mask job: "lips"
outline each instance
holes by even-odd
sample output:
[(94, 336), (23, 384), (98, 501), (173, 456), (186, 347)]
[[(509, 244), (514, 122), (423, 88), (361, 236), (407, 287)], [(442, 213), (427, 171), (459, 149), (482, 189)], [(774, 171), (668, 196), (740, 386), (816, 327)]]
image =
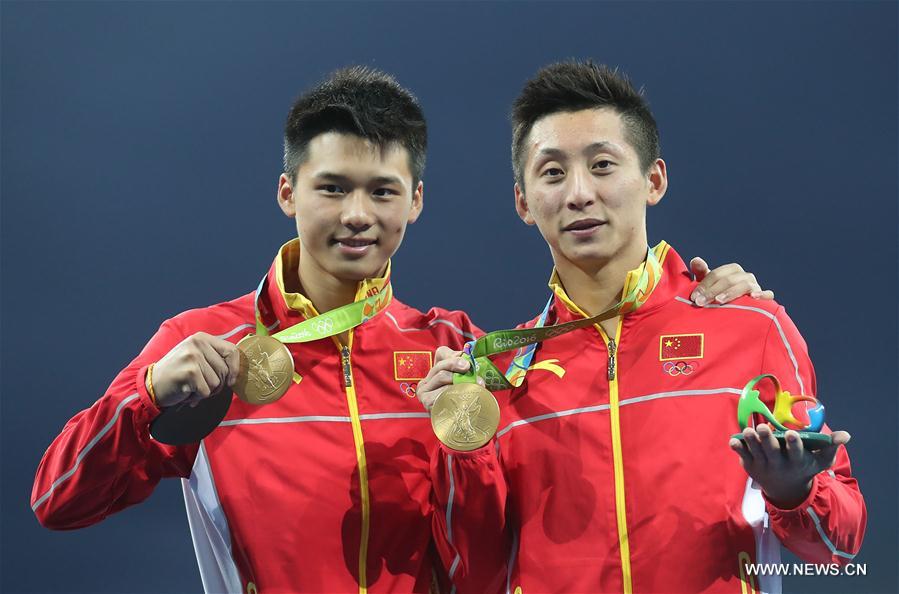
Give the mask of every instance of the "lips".
[(573, 222), (564, 227), (562, 231), (586, 231), (600, 226), (605, 224), (607, 222), (592, 218), (585, 218)]
[(376, 239), (355, 236), (353, 237), (334, 238), (333, 244), (337, 251), (344, 257), (351, 259), (360, 259), (373, 252), (374, 246), (378, 243)]
[(353, 237), (348, 237), (346, 238), (336, 238), (335, 242), (344, 246), (354, 248), (362, 248), (377, 243), (376, 239)]

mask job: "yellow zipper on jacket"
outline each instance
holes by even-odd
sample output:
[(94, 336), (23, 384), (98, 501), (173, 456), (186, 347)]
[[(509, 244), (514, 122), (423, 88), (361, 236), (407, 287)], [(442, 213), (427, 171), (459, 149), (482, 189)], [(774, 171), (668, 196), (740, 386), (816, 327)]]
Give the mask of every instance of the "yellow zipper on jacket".
[[(623, 319), (619, 315), (616, 328), (615, 339), (611, 341), (599, 323), (594, 325), (605, 343), (608, 350), (607, 375), (609, 394), (610, 423), (613, 455), (613, 465), (617, 530), (621, 561), (623, 589), (624, 594), (632, 594), (633, 590), (626, 508), (622, 446), (621, 438), (617, 354), (620, 343)], [(557, 297), (561, 300), (570, 311), (576, 312), (585, 317), (591, 317), (569, 298), (562, 285), (555, 267), (549, 282), (549, 286)], [(652, 249), (660, 265), (663, 265), (671, 247), (663, 241)], [(631, 275), (639, 272), (639, 268), (629, 272), (625, 280), (622, 299), (631, 283)], [(660, 280), (661, 274), (650, 283), (649, 292), (654, 291)]]
[(347, 402), (351, 421), (359, 476), (362, 516), (359, 555), (359, 594), (367, 594), (367, 578), (366, 573), (368, 545), (370, 522), (370, 501), (366, 459), (363, 436), (356, 395), (354, 386), (350, 356), (353, 340), (353, 331), (349, 330), (348, 345), (342, 345), (335, 337), (334, 340), (341, 353), (342, 369)]
[(615, 339), (611, 341), (599, 324), (595, 324), (608, 349), (607, 376), (609, 385), (610, 419), (613, 457), (613, 464), (617, 529), (621, 562), (623, 586), (623, 594), (632, 594), (633, 590), (627, 522), (622, 449), (619, 408), (617, 353), (622, 327), (622, 318), (618, 317)]
[(758, 594), (756, 587), (755, 579), (754, 575), (748, 573), (747, 566), (751, 563), (751, 559), (748, 553), (744, 551), (740, 551), (738, 554), (738, 562), (740, 573), (741, 594)]

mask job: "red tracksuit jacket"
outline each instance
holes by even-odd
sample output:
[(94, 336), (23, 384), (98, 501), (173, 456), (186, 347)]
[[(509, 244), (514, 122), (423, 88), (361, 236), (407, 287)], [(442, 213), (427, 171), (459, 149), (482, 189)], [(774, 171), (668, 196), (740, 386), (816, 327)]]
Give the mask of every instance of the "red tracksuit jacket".
[[(809, 563), (846, 563), (858, 552), (864, 533), (867, 511), (842, 447), (831, 470), (816, 475), (808, 498), (793, 510), (776, 509), (750, 481), (727, 441), (737, 431), (736, 406), (743, 384), (761, 373), (774, 373), (790, 393), (815, 395), (815, 378), (804, 341), (780, 305), (743, 298), (730, 304), (697, 307), (688, 300), (695, 285), (681, 259), (664, 242), (655, 248), (664, 272), (646, 304), (619, 322), (617, 336), (609, 338), (597, 324), (542, 343), (534, 359), (538, 366), (519, 389), (497, 394), (501, 409), (500, 428), (494, 441), (473, 452), (455, 452), (440, 446), (433, 458), (432, 478), (441, 513), (434, 514), (440, 552), (460, 591), (521, 593), (630, 592), (727, 592), (737, 594), (780, 591), (779, 578), (757, 578), (745, 570), (746, 563), (779, 561), (781, 543)], [(550, 283), (556, 294), (549, 322), (563, 323), (584, 316), (555, 279)]]
[[(148, 425), (160, 413), (145, 391), (145, 370), (187, 336), (202, 330), (235, 343), (254, 330), (253, 293), (229, 302), (183, 313), (165, 322), (138, 357), (118, 375), (106, 393), (92, 406), (71, 419), (43, 456), (33, 487), (32, 506), (42, 525), (60, 530), (87, 526), (148, 497), (162, 477), (181, 477), (192, 535), (206, 592), (428, 592), (433, 580), (431, 542), (429, 451), (435, 441), (429, 420), (414, 394), (415, 383), (427, 373), (436, 344), (459, 347), (478, 332), (464, 313), (433, 309), (424, 315), (394, 299), (386, 310), (351, 333), (350, 348), (342, 351), (335, 340), (289, 345), (300, 378), (278, 402), (263, 406), (247, 405), (235, 397), (224, 422), (199, 444), (182, 447), (165, 446), (149, 437)], [(287, 328), (315, 312), (303, 295), (284, 292), (283, 270), (296, 271), (298, 242), (284, 246), (272, 267), (260, 307), (266, 325)], [(386, 279), (361, 282), (358, 297), (384, 288)]]

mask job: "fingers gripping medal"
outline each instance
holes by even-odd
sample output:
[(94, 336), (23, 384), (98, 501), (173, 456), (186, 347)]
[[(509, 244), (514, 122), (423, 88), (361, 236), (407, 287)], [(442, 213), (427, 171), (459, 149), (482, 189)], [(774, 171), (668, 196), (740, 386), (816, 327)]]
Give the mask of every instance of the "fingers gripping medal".
[(448, 447), (458, 451), (470, 451), (478, 448), (490, 441), (497, 429), (500, 415), (497, 400), (488, 390), (477, 383), (476, 364), (472, 357), (472, 365), (468, 374), (454, 376), (454, 384), (448, 388), (438, 397), (431, 410), (430, 415), (432, 427), (438, 439)]
[(172, 445), (184, 445), (198, 442), (207, 436), (222, 422), (231, 406), (234, 391), (243, 401), (254, 404), (272, 403), (283, 395), (291, 383), (293, 371), (292, 358), (286, 346), (276, 339), (268, 336), (268, 331), (260, 318), (258, 301), (267, 277), (263, 277), (257, 288), (254, 303), (256, 326), (256, 334), (245, 337), (237, 345), (240, 352), (239, 372), (233, 390), (223, 387), (214, 394), (197, 402), (192, 406), (185, 403), (165, 408), (151, 423), (149, 428), (151, 436), (157, 441)]
[[(293, 382), (294, 370), (293, 357), (285, 343), (302, 343), (331, 337), (359, 326), (386, 309), (392, 298), (392, 289), (388, 281), (384, 291), (301, 322), (271, 336), (260, 315), (259, 300), (267, 277), (263, 277), (257, 288), (254, 304), (256, 323), (256, 333), (245, 337), (237, 343), (240, 359), (238, 374), (233, 390), (242, 401), (255, 405), (270, 404), (283, 397)], [(199, 442), (219, 425), (226, 415), (232, 403), (232, 390), (223, 387), (215, 394), (198, 402), (192, 406), (185, 404), (165, 408), (150, 425), (150, 434), (158, 441), (174, 445), (179, 445)]]

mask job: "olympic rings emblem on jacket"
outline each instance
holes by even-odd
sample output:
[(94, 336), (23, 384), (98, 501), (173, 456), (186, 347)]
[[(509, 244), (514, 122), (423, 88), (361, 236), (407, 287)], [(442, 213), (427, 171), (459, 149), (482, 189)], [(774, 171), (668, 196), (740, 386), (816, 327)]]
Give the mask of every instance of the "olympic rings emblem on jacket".
[(686, 376), (692, 374), (696, 367), (691, 363), (683, 361), (672, 362), (668, 361), (663, 366), (663, 371), (670, 376), (675, 376), (682, 375)]

